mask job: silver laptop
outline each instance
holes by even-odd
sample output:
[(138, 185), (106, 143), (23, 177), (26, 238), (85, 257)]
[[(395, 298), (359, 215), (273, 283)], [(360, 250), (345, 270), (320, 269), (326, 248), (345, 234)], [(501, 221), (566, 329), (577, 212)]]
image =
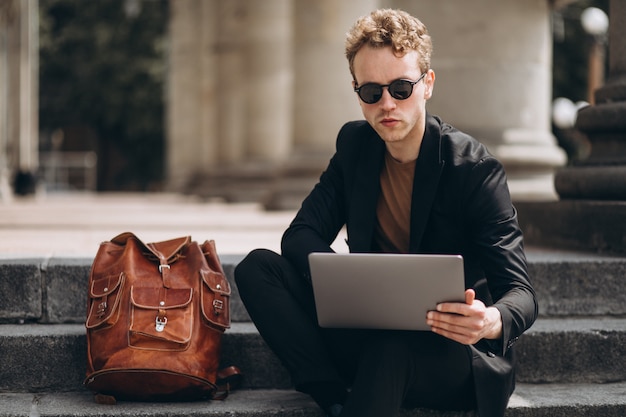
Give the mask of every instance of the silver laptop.
[(434, 309), (438, 303), (451, 301), (464, 302), (464, 279), (463, 260), (460, 255), (371, 254), (312, 253), (308, 256), (318, 319), (320, 327), (339, 328), (357, 328), (411, 330), (430, 330), (425, 321), (427, 312)]

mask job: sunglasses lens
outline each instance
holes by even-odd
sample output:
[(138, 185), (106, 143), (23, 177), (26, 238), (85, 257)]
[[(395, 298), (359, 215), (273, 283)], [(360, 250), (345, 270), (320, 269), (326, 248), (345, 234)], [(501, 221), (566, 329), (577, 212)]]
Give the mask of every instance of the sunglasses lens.
[(382, 85), (374, 83), (369, 83), (355, 89), (362, 101), (368, 104), (373, 104), (377, 102), (381, 99), (383, 92), (383, 88), (387, 87), (390, 95), (397, 100), (404, 100), (410, 97), (413, 91), (413, 86), (423, 78), (425, 74), (423, 74), (418, 80), (414, 82), (402, 79), (393, 81), (388, 85)]
[(396, 80), (390, 84), (388, 88), (390, 95), (396, 99), (403, 100), (407, 99), (412, 93), (413, 89), (413, 84), (406, 80)]
[(377, 84), (366, 84), (361, 86), (358, 94), (363, 101), (368, 104), (373, 104), (380, 100), (382, 96), (382, 91), (383, 91), (381, 86)]

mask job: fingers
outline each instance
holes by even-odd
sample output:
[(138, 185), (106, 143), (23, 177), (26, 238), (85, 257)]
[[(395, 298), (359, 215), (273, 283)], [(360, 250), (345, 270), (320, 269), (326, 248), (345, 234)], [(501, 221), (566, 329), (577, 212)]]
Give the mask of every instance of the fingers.
[(480, 320), (475, 317), (468, 317), (455, 314), (435, 312), (432, 311), (427, 314), (427, 322), (433, 332), (463, 344), (472, 344), (477, 342), (481, 338), (480, 334), (482, 329)]
[(427, 323), (433, 332), (464, 344), (474, 344), (483, 338), (492, 339), (497, 339), (501, 337), (502, 333), (502, 320), (499, 310), (493, 306), (488, 308), (479, 300), (474, 299), (475, 293), (466, 292), (466, 301), (472, 301), (471, 305), (463, 303), (442, 303), (438, 305), (436, 311), (431, 311), (427, 313)]
[(484, 321), (484, 314), (479, 313), (470, 315), (463, 315), (456, 313), (429, 312), (427, 315), (427, 323), (431, 326), (458, 333), (471, 333), (478, 332), (482, 329)]
[(432, 330), (435, 333), (452, 340), (465, 345), (471, 345), (476, 343), (481, 339), (474, 334), (461, 333), (457, 333), (452, 331), (437, 327), (433, 327)]
[(485, 312), (486, 308), (482, 302), (475, 299), (475, 291), (469, 288), (465, 293), (465, 303), (441, 303), (437, 305), (436, 311), (432, 311), (427, 314), (427, 323), (434, 332), (463, 344), (472, 344), (477, 342), (482, 337), (481, 332), (484, 326)]
[(436, 310), (440, 312), (451, 313), (466, 316), (472, 315), (473, 311), (472, 307), (474, 306), (475, 298), (475, 292), (472, 288), (465, 291), (465, 303), (441, 303), (436, 306)]

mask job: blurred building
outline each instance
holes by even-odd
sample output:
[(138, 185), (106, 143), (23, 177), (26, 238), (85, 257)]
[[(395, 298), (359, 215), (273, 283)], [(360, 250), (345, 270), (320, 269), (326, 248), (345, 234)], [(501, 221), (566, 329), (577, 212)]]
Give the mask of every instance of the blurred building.
[(170, 32), (171, 47), (168, 101), (167, 176), (171, 189), (193, 188), (200, 193), (225, 196), (229, 199), (261, 198), (270, 206), (290, 205), (301, 199), (301, 190), (310, 188), (332, 153), (337, 132), (345, 121), (362, 118), (344, 55), (345, 33), (358, 17), (380, 7), (401, 8), (420, 18), (428, 27), (434, 42), (432, 66), (437, 76), (433, 97), (427, 107), (430, 112), (483, 141), (506, 166), (514, 197), (529, 199), (556, 199), (552, 178), (555, 168), (565, 164), (566, 156), (551, 134), (552, 33), (550, 24), (552, 8), (565, 4), (541, 0), (482, 0), (469, 2), (462, 0), (431, 1), (427, 0), (263, 0), (231, 0), (227, 1), (178, 0), (171, 2)]
[[(171, 0), (170, 5), (167, 105), (166, 185), (169, 190), (181, 190), (233, 200), (261, 200), (269, 207), (293, 206), (311, 186), (331, 156), (337, 132), (345, 121), (362, 118), (343, 50), (345, 34), (356, 18), (380, 7), (401, 8), (419, 17), (429, 27), (435, 47), (432, 65), (438, 77), (428, 111), (483, 141), (506, 166), (513, 197), (518, 199), (547, 200), (556, 199), (553, 182), (554, 171), (566, 162), (565, 152), (557, 146), (550, 129), (552, 33), (550, 23), (552, 8), (564, 6), (569, 0), (442, 0), (437, 2), (426, 0)], [(15, 172), (34, 172), (38, 169), (37, 108), (37, 0), (3, 0), (0, 4), (0, 183), (4, 197)]]

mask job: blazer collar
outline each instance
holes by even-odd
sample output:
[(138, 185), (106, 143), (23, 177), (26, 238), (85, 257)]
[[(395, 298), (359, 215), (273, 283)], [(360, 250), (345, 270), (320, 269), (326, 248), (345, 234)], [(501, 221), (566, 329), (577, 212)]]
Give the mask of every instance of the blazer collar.
[(380, 194), (380, 173), (384, 159), (385, 149), (384, 142), (368, 123), (364, 130), (363, 145), (360, 149), (360, 153), (357, 164), (354, 185), (352, 192), (348, 227), (350, 252), (370, 252), (372, 248), (373, 235), (375, 227), (377, 202)]
[(439, 180), (443, 171), (445, 163), (441, 155), (441, 131), (440, 120), (427, 114), (425, 133), (418, 158), (416, 162), (415, 173), (413, 184), (409, 250), (412, 253), (419, 253), (424, 232), (429, 219), (430, 214), (438, 188)]
[[(368, 252), (372, 250), (372, 242), (376, 219), (376, 208), (380, 192), (380, 172), (384, 159), (385, 148), (384, 143), (372, 128), (368, 124), (364, 138), (364, 145), (361, 149), (361, 155), (358, 159), (357, 174), (355, 179), (353, 199), (349, 215), (350, 248), (351, 252)], [(419, 252), (423, 235), (437, 191), (439, 180), (444, 166), (444, 162), (441, 157), (441, 144), (440, 121), (435, 117), (427, 115), (425, 132), (419, 155), (416, 164), (412, 195), (412, 203), (409, 251), (413, 253)]]

